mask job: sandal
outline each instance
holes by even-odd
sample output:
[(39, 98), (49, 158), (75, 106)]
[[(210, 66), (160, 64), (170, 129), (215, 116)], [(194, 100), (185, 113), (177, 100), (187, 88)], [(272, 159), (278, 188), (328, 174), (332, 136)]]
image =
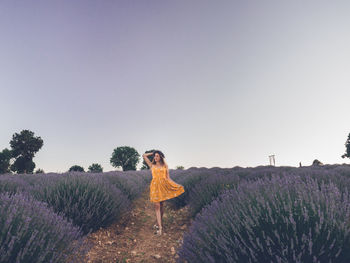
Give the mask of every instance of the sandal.
[(161, 228), (157, 230), (156, 233), (158, 235), (162, 235), (162, 228)]

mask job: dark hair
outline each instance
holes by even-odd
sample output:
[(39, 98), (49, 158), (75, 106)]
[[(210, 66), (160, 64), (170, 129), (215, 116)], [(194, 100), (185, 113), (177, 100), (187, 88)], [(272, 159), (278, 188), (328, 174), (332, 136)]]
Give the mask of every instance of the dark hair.
[(161, 151), (157, 150), (153, 152), (153, 157), (152, 164), (155, 164), (155, 162), (154, 158), (156, 153), (158, 153), (160, 157), (160, 162), (164, 165), (163, 157), (164, 159), (165, 157), (165, 156)]

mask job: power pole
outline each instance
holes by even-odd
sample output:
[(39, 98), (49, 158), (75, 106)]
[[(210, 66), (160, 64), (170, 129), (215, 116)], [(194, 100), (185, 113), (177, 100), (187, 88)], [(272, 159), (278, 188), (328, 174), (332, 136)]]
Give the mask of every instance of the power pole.
[(270, 165), (276, 166), (275, 165), (275, 155), (270, 155), (269, 158)]

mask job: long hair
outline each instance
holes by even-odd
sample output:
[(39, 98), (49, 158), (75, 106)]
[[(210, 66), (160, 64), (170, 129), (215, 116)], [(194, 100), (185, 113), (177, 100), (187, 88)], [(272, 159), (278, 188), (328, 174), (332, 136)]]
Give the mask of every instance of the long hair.
[(154, 158), (156, 153), (158, 153), (160, 157), (160, 161), (162, 165), (165, 165), (165, 162), (164, 164), (163, 158), (165, 158), (165, 156), (161, 151), (157, 150), (153, 152), (153, 157), (152, 164), (156, 164), (155, 160)]

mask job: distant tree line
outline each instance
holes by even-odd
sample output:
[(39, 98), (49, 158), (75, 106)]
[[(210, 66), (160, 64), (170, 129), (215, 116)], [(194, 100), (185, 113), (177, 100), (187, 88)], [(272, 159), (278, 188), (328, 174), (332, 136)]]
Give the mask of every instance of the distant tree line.
[[(19, 133), (14, 133), (10, 142), (10, 149), (6, 148), (0, 152), (0, 174), (9, 173), (33, 173), (36, 165), (33, 161), (35, 155), (42, 147), (44, 143), (42, 138), (34, 136), (34, 132), (27, 130), (23, 130)], [(109, 163), (114, 167), (121, 167), (123, 171), (132, 170), (136, 170), (136, 167), (140, 160), (140, 155), (135, 148), (127, 146), (122, 146), (114, 149)], [(101, 165), (97, 163), (93, 163), (88, 168), (88, 172), (94, 173), (103, 172), (103, 169)], [(68, 171), (70, 172), (74, 171), (85, 172), (84, 167), (77, 165), (72, 165)], [(148, 169), (149, 168), (144, 160), (141, 170)], [(44, 169), (37, 169), (35, 173), (44, 173)], [(176, 169), (184, 169), (184, 166), (177, 166)], [(153, 162), (153, 156), (149, 156), (150, 161)], [(147, 153), (155, 151), (154, 149), (144, 152)]]

